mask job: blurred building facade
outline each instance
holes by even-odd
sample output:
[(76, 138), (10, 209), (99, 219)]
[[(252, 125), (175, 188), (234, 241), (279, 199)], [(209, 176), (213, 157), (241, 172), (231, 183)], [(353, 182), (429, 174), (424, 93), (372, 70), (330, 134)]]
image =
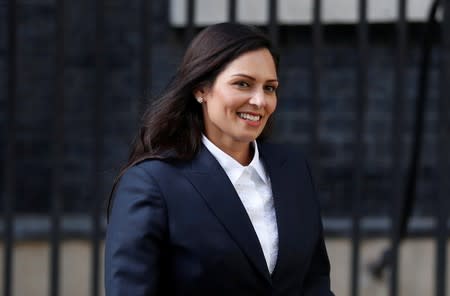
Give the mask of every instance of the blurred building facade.
[[(151, 100), (161, 92), (175, 70), (186, 45), (182, 15), (187, 1), (168, 1), (176, 6), (167, 7), (163, 1), (152, 1), (149, 37), (152, 49), (149, 87), (142, 89), (140, 76), (141, 54), (140, 1), (105, 1), (105, 103), (102, 107), (103, 111), (104, 145), (102, 165), (98, 173), (102, 175), (105, 196), (118, 169), (126, 160), (129, 144), (136, 131), (136, 125), (143, 99)], [(55, 7), (54, 2), (43, 0), (18, 1), (18, 63), (17, 82), (19, 87), (17, 97), (17, 211), (23, 213), (46, 213), (50, 203), (51, 151), (56, 72)], [(356, 27), (357, 8), (356, 1), (341, 1), (342, 6), (333, 1), (324, 1), (323, 47), (320, 56), (322, 71), (320, 78), (320, 166), (323, 174), (317, 178), (325, 216), (344, 217), (350, 215), (354, 146), (355, 105), (358, 99), (356, 90), (358, 57)], [(65, 72), (63, 208), (66, 213), (82, 213), (89, 207), (93, 191), (92, 177), (95, 137), (92, 127), (94, 119), (95, 77), (95, 1), (67, 1), (65, 9)], [(367, 15), (373, 18), (369, 30), (368, 75), (368, 107), (364, 143), (366, 151), (364, 185), (364, 216), (389, 216), (390, 204), (390, 176), (392, 164), (391, 141), (395, 67), (395, 1), (371, 1)], [(312, 64), (311, 17), (312, 1), (299, 1), (308, 5), (285, 0), (280, 2), (279, 44), (282, 58), (280, 76), (282, 82), (273, 140), (281, 142), (290, 142), (309, 156), (313, 152), (309, 150), (312, 115)], [(436, 118), (438, 86), (439, 47), (433, 51), (430, 69), (431, 76), (427, 103), (423, 158), (420, 168), (419, 191), (415, 215), (428, 216), (434, 211), (431, 202), (436, 194)], [(411, 152), (413, 113), (417, 90), (417, 81), (424, 17), (431, 1), (411, 1), (405, 76), (406, 101), (403, 110), (406, 121), (402, 136), (403, 162), (405, 169)], [(7, 17), (6, 4), (0, 7), (1, 24), (0, 55), (0, 114), (0, 127), (6, 131), (7, 69)], [(198, 1), (199, 26), (226, 19), (223, 1)], [(248, 5), (241, 5), (246, 15), (237, 14), (239, 20), (261, 25), (267, 22), (268, 1), (248, 1)], [(1, 155), (5, 155), (6, 139), (2, 138), (0, 142)], [(295, 20), (296, 11), (300, 20)]]
[[(394, 119), (401, 114), (392, 112), (397, 94), (396, 83), (398, 1), (367, 1), (368, 46), (363, 56), (358, 46), (359, 17), (357, 0), (322, 0), (320, 21), (321, 43), (319, 50), (314, 35), (314, 7), (318, 1), (279, 0), (277, 6), (277, 23), (270, 28), (270, 0), (236, 0), (236, 20), (260, 26), (277, 39), (281, 54), (279, 100), (272, 140), (294, 145), (309, 158), (313, 167), (321, 203), (333, 271), (332, 280), (337, 295), (351, 295), (352, 222), (354, 214), (355, 167), (362, 166), (362, 188), (358, 210), (364, 241), (361, 245), (360, 293), (367, 296), (388, 295), (388, 275), (376, 279), (367, 267), (378, 260), (381, 253), (388, 246), (395, 200), (393, 179), (395, 159), (392, 150)], [(115, 176), (127, 157), (129, 145), (134, 136), (142, 107), (161, 93), (175, 71), (191, 34), (209, 24), (228, 20), (229, 0), (196, 0), (193, 23), (189, 24), (187, 0), (154, 1), (126, 0), (95, 1), (63, 1), (64, 23), (62, 149), (60, 182), (61, 232), (61, 295), (90, 295), (91, 267), (91, 215), (98, 202), (106, 199)], [(51, 212), (54, 195), (52, 187), (54, 170), (55, 114), (61, 111), (55, 104), (58, 91), (58, 30), (57, 17), (61, 12), (52, 0), (22, 0), (16, 1), (17, 15), (15, 139), (16, 143), (14, 195), (15, 241), (13, 284), (18, 295), (47, 295), (49, 289)], [(417, 197), (413, 205), (411, 229), (414, 237), (402, 248), (400, 285), (402, 295), (433, 295), (435, 250), (433, 237), (439, 192), (439, 119), (440, 73), (442, 64), (441, 31), (437, 30), (431, 41), (433, 48), (428, 69), (429, 78), (424, 116), (424, 133), (416, 187)], [(403, 71), (404, 101), (401, 107), (403, 121), (399, 141), (401, 174), (404, 179), (408, 175), (414, 137), (415, 112), (426, 19), (432, 0), (406, 0), (406, 45)], [(9, 133), (8, 118), (9, 41), (8, 2), (0, 3), (0, 130)], [(358, 120), (359, 89), (361, 80), (360, 64), (367, 62), (366, 112), (362, 122)], [(364, 127), (362, 140), (365, 157), (361, 163), (355, 163), (357, 139), (354, 128), (362, 123)], [(0, 138), (0, 156), (4, 164), (7, 160), (7, 136)], [(0, 170), (0, 186), (5, 189), (8, 171)], [(34, 274), (42, 274), (26, 283), (20, 281), (24, 273)], [(99, 74), (99, 50), (104, 71)], [(318, 145), (314, 145), (313, 130), (317, 131)], [(100, 113), (97, 105), (99, 93), (101, 97)], [(99, 4), (102, 12), (99, 21)], [(4, 233), (5, 223), (0, 223)], [(448, 271), (446, 281), (450, 282)]]

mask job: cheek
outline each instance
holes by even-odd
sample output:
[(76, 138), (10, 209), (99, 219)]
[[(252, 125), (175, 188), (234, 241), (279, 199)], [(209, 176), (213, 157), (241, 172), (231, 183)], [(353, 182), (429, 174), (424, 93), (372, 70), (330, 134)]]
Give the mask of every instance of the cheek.
[(222, 97), (221, 98), (215, 97), (215, 98), (207, 102), (206, 108), (207, 110), (208, 115), (212, 121), (230, 120), (229, 119), (229, 117), (236, 112), (236, 110), (233, 104)]
[(235, 108), (237, 104), (236, 96), (231, 91), (222, 89), (217, 89), (219, 90), (215, 90), (214, 94), (209, 98), (209, 102), (212, 108), (213, 108), (217, 111), (222, 110), (229, 110)]
[(274, 100), (270, 101), (270, 103), (268, 105), (268, 111), (271, 115), (276, 109), (277, 103), (277, 99), (275, 98)]
[(234, 96), (230, 94), (229, 96), (223, 98), (222, 102), (222, 106), (225, 111), (229, 113), (236, 113), (238, 109), (245, 105), (247, 101), (245, 97), (237, 95), (234, 95)]

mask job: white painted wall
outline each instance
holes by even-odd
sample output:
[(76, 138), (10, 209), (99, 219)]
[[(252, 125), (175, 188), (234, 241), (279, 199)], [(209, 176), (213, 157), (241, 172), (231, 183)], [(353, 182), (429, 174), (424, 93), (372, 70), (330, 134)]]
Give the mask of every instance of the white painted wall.
[[(322, 0), (322, 17), (324, 23), (335, 24), (351, 24), (357, 22), (358, 14), (358, 0)], [(278, 0), (278, 19), (281, 24), (309, 24), (312, 20), (312, 12), (314, 0)], [(195, 11), (195, 23), (199, 25), (206, 25), (227, 20), (228, 6), (228, 0), (196, 0)], [(237, 17), (238, 21), (251, 24), (265, 24), (268, 20), (268, 0), (237, 0), (238, 12)], [(397, 11), (398, 1), (394, 0), (368, 0), (368, 16), (369, 22), (376, 23), (383, 23), (395, 21), (397, 17)], [(409, 0), (407, 3), (407, 19), (411, 21), (425, 21), (430, 6), (433, 0)], [(187, 15), (187, 0), (170, 0), (170, 20), (173, 26), (182, 26), (186, 24)]]

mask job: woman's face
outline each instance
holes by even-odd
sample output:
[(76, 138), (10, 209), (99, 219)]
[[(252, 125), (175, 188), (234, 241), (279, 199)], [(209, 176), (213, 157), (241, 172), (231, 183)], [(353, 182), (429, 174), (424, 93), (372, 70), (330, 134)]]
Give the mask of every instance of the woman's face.
[(213, 86), (197, 90), (194, 94), (197, 98), (201, 97), (204, 101), (203, 106), (204, 123), (206, 136), (216, 145), (221, 148), (238, 148), (238, 145), (247, 144), (257, 138), (263, 130), (270, 115), (274, 112), (277, 102), (276, 90), (278, 86), (276, 67), (271, 53), (265, 48), (244, 53), (228, 64), (224, 70), (218, 74)]

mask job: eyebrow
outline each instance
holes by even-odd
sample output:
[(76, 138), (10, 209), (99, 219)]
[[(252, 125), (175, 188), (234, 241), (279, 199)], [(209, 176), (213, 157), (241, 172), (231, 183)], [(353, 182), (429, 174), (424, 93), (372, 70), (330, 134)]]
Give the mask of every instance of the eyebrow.
[[(255, 78), (251, 76), (246, 74), (239, 73), (237, 74), (232, 75), (233, 77), (235, 76), (239, 76), (247, 78), (254, 81), (256, 80)], [(278, 82), (278, 79), (270, 79), (268, 80), (266, 81), (268, 82)]]

